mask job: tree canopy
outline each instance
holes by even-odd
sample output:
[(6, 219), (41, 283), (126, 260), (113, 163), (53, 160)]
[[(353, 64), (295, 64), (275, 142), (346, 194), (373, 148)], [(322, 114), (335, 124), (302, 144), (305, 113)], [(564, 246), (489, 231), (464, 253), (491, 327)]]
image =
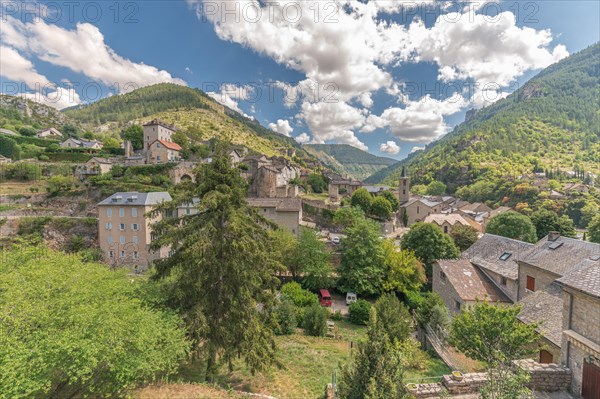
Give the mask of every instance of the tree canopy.
[(173, 312), (151, 308), (145, 298), (143, 281), (128, 278), (125, 271), (111, 271), (104, 265), (83, 262), (76, 256), (56, 252), (40, 247), (20, 247), (6, 252), (0, 266), (0, 369), (0, 398), (51, 397), (59, 398), (82, 397), (112, 398), (125, 396), (127, 390), (152, 380), (157, 376), (173, 373), (185, 357), (189, 347), (181, 321)]
[(187, 184), (175, 199), (158, 207), (153, 213), (174, 213), (178, 206), (191, 203), (194, 198), (199, 198), (196, 214), (165, 218), (153, 227), (158, 238), (151, 244), (153, 249), (170, 245), (172, 253), (170, 257), (157, 261), (155, 279), (164, 281), (170, 305), (180, 313), (187, 323), (195, 354), (206, 356), (206, 375), (208, 380), (214, 380), (219, 359), (229, 364), (238, 356), (243, 358), (252, 372), (260, 370), (270, 364), (274, 357), (273, 322), (273, 308), (275, 301), (275, 289), (278, 282), (274, 274), (283, 267), (274, 256), (273, 243), (265, 228), (274, 226), (246, 203), (245, 196), (246, 185), (237, 169), (233, 168), (224, 143), (217, 147), (213, 162), (201, 165), (195, 172), (197, 184)]
[(402, 237), (402, 248), (413, 251), (417, 258), (423, 262), (426, 266), (427, 274), (431, 276), (431, 268), (434, 261), (438, 259), (451, 259), (459, 257), (459, 251), (450, 236), (445, 234), (437, 225), (419, 222), (411, 226), (410, 230)]
[(530, 218), (525, 215), (512, 211), (507, 211), (491, 218), (486, 229), (487, 233), (497, 235), (514, 239), (531, 243), (535, 243), (537, 240), (536, 229)]

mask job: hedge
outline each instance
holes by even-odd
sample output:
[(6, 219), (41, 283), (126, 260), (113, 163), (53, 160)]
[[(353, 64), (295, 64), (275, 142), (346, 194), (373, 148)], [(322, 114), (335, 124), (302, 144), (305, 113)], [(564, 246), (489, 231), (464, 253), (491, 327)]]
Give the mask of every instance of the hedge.
[(53, 144), (60, 144), (60, 141), (54, 140), (49, 140), (35, 137), (17, 136), (9, 136), (19, 144), (32, 144), (37, 146), (46, 148), (47, 147)]
[(59, 162), (68, 162), (83, 163), (98, 155), (83, 153), (75, 153), (59, 152), (57, 153), (46, 153), (50, 161)]

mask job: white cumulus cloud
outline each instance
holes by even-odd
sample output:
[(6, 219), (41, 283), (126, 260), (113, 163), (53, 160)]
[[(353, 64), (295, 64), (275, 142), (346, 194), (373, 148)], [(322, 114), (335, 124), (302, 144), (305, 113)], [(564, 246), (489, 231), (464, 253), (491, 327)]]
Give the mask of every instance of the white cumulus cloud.
[(33, 55), (42, 60), (54, 65), (67, 68), (109, 86), (113, 87), (117, 85), (120, 92), (130, 91), (136, 88), (159, 83), (167, 82), (185, 85), (184, 81), (174, 77), (168, 72), (146, 64), (134, 62), (121, 56), (105, 43), (104, 36), (96, 26), (88, 23), (78, 23), (73, 30), (63, 28), (56, 25), (47, 23), (41, 18), (33, 22), (25, 23), (9, 16), (5, 16), (0, 34), (0, 38), (4, 44)]
[(380, 146), (380, 151), (388, 154), (395, 155), (399, 153), (400, 151), (400, 147), (393, 141), (388, 141), (385, 143), (381, 143)]
[(284, 120), (280, 119), (275, 123), (271, 123), (267, 126), (273, 131), (276, 132), (285, 136), (289, 137), (293, 130), (288, 120)]
[(303, 144), (307, 143), (311, 140), (310, 136), (306, 133), (302, 133), (295, 138), (296, 142)]

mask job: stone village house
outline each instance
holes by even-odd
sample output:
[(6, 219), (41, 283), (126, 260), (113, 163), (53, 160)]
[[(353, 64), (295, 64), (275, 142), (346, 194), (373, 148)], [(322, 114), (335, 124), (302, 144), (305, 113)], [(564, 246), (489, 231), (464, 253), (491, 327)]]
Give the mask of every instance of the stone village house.
[(573, 393), (586, 399), (594, 399), (600, 396), (600, 245), (561, 236), (553, 232), (533, 245), (510, 239), (486, 234), (470, 248), (463, 252), (461, 260), (439, 260), (433, 266), (433, 290), (439, 293), (451, 312), (458, 312), (473, 302), (474, 297), (504, 305), (515, 303), (522, 307), (519, 319), (525, 323), (541, 323), (538, 331), (542, 335), (538, 359), (539, 363), (555, 363), (564, 365), (572, 370), (572, 387)]

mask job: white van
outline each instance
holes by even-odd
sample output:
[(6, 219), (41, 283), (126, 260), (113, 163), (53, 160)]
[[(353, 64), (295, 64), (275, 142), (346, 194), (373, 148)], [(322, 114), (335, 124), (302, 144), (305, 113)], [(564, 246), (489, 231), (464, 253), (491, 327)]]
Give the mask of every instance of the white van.
[(349, 305), (357, 301), (357, 297), (356, 293), (348, 292), (346, 296), (346, 305)]

